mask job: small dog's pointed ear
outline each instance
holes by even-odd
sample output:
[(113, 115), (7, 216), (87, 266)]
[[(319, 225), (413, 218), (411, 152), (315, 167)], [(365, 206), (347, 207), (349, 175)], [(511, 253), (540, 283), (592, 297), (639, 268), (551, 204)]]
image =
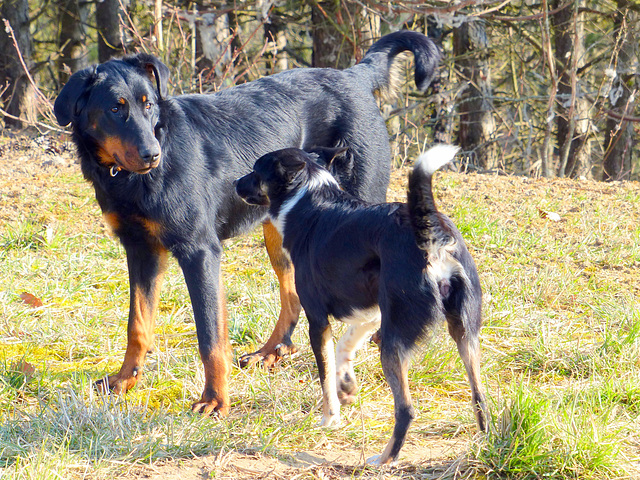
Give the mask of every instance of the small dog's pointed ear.
[(303, 170), (306, 166), (306, 162), (305, 162), (301, 160), (294, 162), (287, 170), (287, 178), (288, 182), (292, 182), (297, 176), (301, 170)]
[(282, 176), (287, 183), (291, 183), (297, 176), (301, 170), (305, 168), (306, 162), (301, 159), (288, 157), (282, 161), (278, 162), (278, 168)]
[[(328, 169), (334, 162), (341, 164), (346, 160), (346, 155), (348, 151), (348, 147), (331, 148), (329, 147), (314, 147), (307, 152), (317, 156), (317, 163), (324, 167)], [(339, 162), (336, 160), (340, 160)]]
[(168, 92), (167, 84), (168, 86), (169, 71), (168, 67), (155, 56), (145, 53), (139, 53), (139, 54), (123, 58), (123, 61), (135, 67), (140, 69), (149, 77), (150, 81), (155, 82), (160, 100), (164, 100), (167, 96)]
[(62, 126), (66, 126), (72, 123), (82, 109), (82, 104), (81, 99), (85, 98), (95, 77), (96, 67), (89, 67), (73, 74), (64, 86), (57, 97), (54, 104), (54, 113), (58, 122)]
[(337, 163), (342, 164), (346, 162), (347, 158), (348, 147), (342, 147), (340, 148), (332, 148), (326, 150), (330, 157), (326, 159), (327, 168), (329, 168), (332, 164)]

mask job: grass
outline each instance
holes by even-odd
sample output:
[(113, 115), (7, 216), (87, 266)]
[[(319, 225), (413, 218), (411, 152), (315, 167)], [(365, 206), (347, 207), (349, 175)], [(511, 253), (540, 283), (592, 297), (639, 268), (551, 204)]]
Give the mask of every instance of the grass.
[(620, 451), (619, 437), (623, 435), (616, 423), (616, 415), (612, 406), (585, 417), (583, 406), (593, 400), (579, 390), (568, 393), (564, 396), (551, 395), (527, 384), (520, 384), (512, 391), (494, 419), (488, 435), (474, 445), (471, 450), (476, 473), (481, 473), (488, 478), (534, 479), (543, 478), (561, 479), (576, 478), (618, 478), (625, 473), (619, 461)]
[[(442, 210), (451, 215), (466, 238), (479, 269), (484, 291), (483, 376), (492, 405), (491, 431), (485, 436), (476, 432), (464, 369), (443, 327), (416, 356), (409, 378), (418, 417), (411, 429), (400, 465), (390, 469), (361, 468), (361, 459), (380, 452), (389, 437), (394, 406), (379, 365), (376, 347), (368, 344), (359, 356), (356, 369), (361, 385), (356, 404), (343, 409), (343, 426), (329, 430), (318, 428), (320, 389), (303, 319), (294, 336), (302, 351), (272, 372), (234, 367), (231, 380), (232, 412), (226, 420), (203, 419), (188, 410), (201, 393), (203, 378), (187, 290), (176, 263), (171, 261), (162, 292), (154, 352), (149, 355), (142, 382), (124, 397), (99, 397), (92, 387), (92, 381), (117, 369), (125, 352), (128, 291), (125, 254), (103, 225), (91, 191), (74, 167), (24, 176), (0, 188), (24, 184), (22, 194), (11, 197), (12, 209), (0, 210), (0, 478), (34, 479), (134, 477), (131, 470), (151, 465), (160, 472), (174, 464), (231, 451), (274, 458), (293, 468), (301, 450), (328, 459), (347, 454), (347, 460), (295, 471), (302, 478), (502, 478), (600, 479), (637, 478), (640, 472), (640, 242), (638, 185), (496, 177), (442, 173), (435, 182)], [(269, 266), (258, 230), (228, 243), (223, 266), (230, 319), (230, 336), (236, 357), (257, 348), (269, 335), (278, 312), (277, 282)], [(406, 171), (394, 171), (391, 199), (402, 199)], [(24, 291), (42, 300), (42, 307), (31, 307), (20, 298)], [(559, 213), (561, 222), (546, 219), (541, 211)]]

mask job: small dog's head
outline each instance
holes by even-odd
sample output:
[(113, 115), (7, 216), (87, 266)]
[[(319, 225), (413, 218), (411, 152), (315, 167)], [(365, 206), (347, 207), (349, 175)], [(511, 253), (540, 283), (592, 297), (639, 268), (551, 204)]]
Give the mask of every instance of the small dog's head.
[(305, 152), (294, 149), (285, 149), (266, 154), (258, 159), (254, 165), (252, 172), (235, 181), (235, 188), (238, 195), (248, 204), (265, 206), (270, 204), (271, 200), (286, 196), (287, 192), (294, 188), (294, 180), (306, 165)]
[(294, 148), (289, 148), (269, 153), (259, 158), (254, 165), (252, 172), (242, 177), (234, 182), (237, 194), (246, 202), (253, 205), (267, 206), (275, 203), (279, 205), (301, 188), (309, 188), (323, 184), (330, 184), (338, 186), (337, 182), (328, 171), (318, 164), (316, 155), (310, 154), (302, 150)]

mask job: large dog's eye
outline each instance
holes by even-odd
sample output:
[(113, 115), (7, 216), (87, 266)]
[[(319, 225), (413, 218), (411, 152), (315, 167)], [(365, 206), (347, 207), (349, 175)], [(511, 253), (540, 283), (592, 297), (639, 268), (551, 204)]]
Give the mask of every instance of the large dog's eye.
[(110, 110), (111, 110), (112, 113), (118, 113), (123, 106), (126, 105), (126, 100), (123, 98), (119, 98), (118, 100), (118, 104), (113, 106)]

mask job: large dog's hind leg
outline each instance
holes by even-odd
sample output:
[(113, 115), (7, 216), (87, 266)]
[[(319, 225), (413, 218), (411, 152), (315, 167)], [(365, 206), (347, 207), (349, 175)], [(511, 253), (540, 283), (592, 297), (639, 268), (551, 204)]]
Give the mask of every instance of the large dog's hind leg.
[(295, 289), (294, 270), (293, 264), (287, 254), (283, 249), (281, 237), (271, 222), (265, 222), (263, 228), (266, 248), (272, 265), (279, 280), (281, 308), (279, 317), (273, 332), (263, 347), (255, 352), (243, 355), (240, 359), (240, 367), (246, 367), (262, 360), (264, 367), (272, 367), (286, 355), (295, 353), (298, 349), (291, 340), (291, 336), (297, 324), (301, 310), (300, 301)]
[(154, 338), (154, 330), (162, 278), (165, 271), (168, 254), (166, 250), (158, 244), (151, 244), (148, 240), (128, 242), (126, 237), (123, 241), (127, 255), (130, 285), (130, 305), (127, 332), (127, 347), (122, 367), (118, 373), (102, 379), (96, 382), (96, 388), (103, 393), (113, 392), (117, 394), (133, 388), (141, 376), (143, 365)]
[(182, 269), (192, 302), (200, 355), (204, 368), (205, 384), (201, 399), (193, 404), (192, 410), (207, 415), (215, 413), (222, 417), (229, 412), (229, 379), (231, 368), (231, 351), (229, 342), (226, 309), (220, 271), (220, 260), (222, 249), (219, 244), (186, 254), (177, 256)]

